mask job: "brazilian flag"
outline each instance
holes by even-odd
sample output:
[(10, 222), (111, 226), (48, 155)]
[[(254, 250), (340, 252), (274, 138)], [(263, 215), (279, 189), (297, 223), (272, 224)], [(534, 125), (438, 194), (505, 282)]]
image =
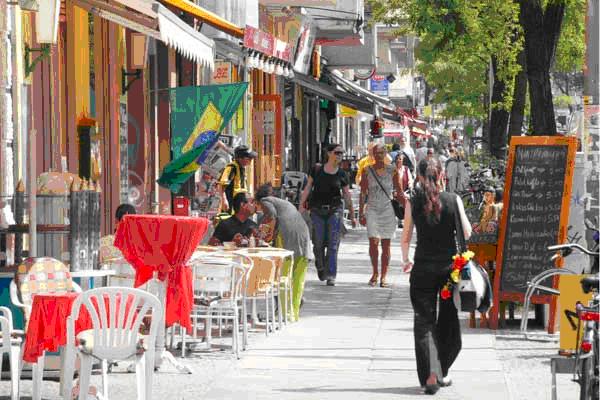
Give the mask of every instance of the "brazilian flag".
[(182, 186), (194, 173), (205, 160), (209, 150), (216, 144), (223, 128), (227, 125), (239, 106), (248, 85), (246, 82), (232, 84), (201, 86), (190, 86), (173, 88), (170, 92), (171, 118), (171, 149), (173, 157), (172, 161), (165, 166), (158, 181), (159, 185), (168, 189), (174, 193), (178, 193)]

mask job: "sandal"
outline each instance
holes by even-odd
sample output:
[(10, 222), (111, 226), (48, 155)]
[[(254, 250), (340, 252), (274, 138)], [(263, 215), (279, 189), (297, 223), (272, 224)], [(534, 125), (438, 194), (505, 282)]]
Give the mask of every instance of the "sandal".
[(376, 286), (378, 279), (378, 275), (374, 274), (371, 278), (368, 283), (368, 285), (372, 287)]
[(385, 276), (384, 278), (383, 276), (380, 282), (380, 287), (383, 288), (387, 288), (391, 287), (391, 284), (387, 283)]

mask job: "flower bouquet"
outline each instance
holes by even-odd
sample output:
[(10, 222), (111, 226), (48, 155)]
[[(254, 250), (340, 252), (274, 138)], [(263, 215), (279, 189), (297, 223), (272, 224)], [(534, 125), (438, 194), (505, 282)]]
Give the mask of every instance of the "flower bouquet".
[[(440, 295), (443, 300), (446, 300), (451, 298), (453, 294), (453, 289), (456, 284), (458, 284), (461, 278), (470, 279), (470, 276), (462, 277), (464, 267), (468, 264), (470, 260), (474, 257), (475, 253), (469, 250), (460, 254), (453, 256), (452, 270), (446, 284), (441, 288)], [(464, 272), (469, 273), (466, 269)]]

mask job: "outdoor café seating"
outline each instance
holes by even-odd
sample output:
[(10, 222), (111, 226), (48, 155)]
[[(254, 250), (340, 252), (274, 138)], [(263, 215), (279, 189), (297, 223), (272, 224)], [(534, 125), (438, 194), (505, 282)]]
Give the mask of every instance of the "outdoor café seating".
[[(62, 343), (53, 329), (54, 325), (47, 323), (48, 314), (57, 314), (57, 305), (63, 295), (81, 293), (81, 288), (72, 280), (67, 266), (58, 260), (48, 257), (27, 258), (18, 268), (15, 278), (10, 284), (10, 292), (11, 302), (22, 310), (24, 318), (26, 335), (23, 356), (23, 361), (32, 363), (33, 367), (33, 400), (41, 400), (41, 391), (43, 376), (45, 356), (45, 351), (57, 351)], [(52, 315), (53, 319), (56, 322), (56, 316)], [(35, 351), (30, 350), (35, 347)]]
[(11, 373), (11, 400), (15, 400), (19, 399), (19, 385), (21, 364), (19, 356), (20, 358), (23, 331), (13, 329), (13, 322), (12, 313), (8, 307), (0, 307), (0, 361), (6, 352), (9, 356), (9, 362)]
[[(151, 400), (152, 394), (152, 382), (154, 371), (155, 345), (158, 330), (162, 320), (160, 315), (164, 310), (157, 297), (144, 291), (132, 288), (105, 287), (90, 290), (83, 293), (73, 302), (67, 322), (67, 340), (64, 371), (65, 382), (63, 393), (65, 399), (71, 399), (73, 376), (76, 355), (80, 358), (79, 383), (79, 400), (86, 400), (89, 389), (92, 365), (95, 360), (101, 360), (103, 365), (102, 371), (103, 379), (103, 397), (108, 400), (107, 363), (135, 358), (136, 362), (135, 366), (137, 378), (137, 399)], [(91, 322), (89, 329), (81, 329), (80, 321), (82, 313), (87, 313)], [(146, 335), (141, 335), (140, 332), (146, 319), (150, 323)], [(151, 318), (145, 319), (149, 313)]]
[[(232, 336), (232, 351), (239, 359), (239, 323), (242, 309), (243, 297), (242, 291), (246, 270), (242, 264), (233, 259), (214, 257), (208, 257), (193, 263), (194, 282), (194, 303), (192, 313), (192, 323), (195, 336), (199, 319), (205, 319), (205, 331), (207, 347), (211, 345), (212, 327), (213, 318), (218, 317), (220, 325), (222, 320), (231, 320), (233, 325)], [(185, 335), (183, 335), (182, 346), (182, 353), (185, 349)]]

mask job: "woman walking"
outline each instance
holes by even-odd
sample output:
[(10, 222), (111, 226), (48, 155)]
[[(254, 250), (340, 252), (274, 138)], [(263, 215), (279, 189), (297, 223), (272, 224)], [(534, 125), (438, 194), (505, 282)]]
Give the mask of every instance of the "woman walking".
[(312, 238), (315, 263), (320, 280), (327, 280), (327, 286), (334, 286), (337, 274), (337, 254), (341, 237), (343, 218), (343, 208), (342, 197), (349, 210), (349, 216), (353, 227), (356, 226), (353, 207), (349, 190), (349, 183), (347, 175), (339, 166), (344, 152), (341, 146), (337, 144), (331, 144), (326, 147), (327, 153), (327, 162), (323, 165), (318, 164), (313, 167), (308, 178), (307, 184), (302, 194), (299, 209), (301, 213), (306, 209), (305, 204), (310, 194), (310, 200), (308, 206), (313, 227)]
[[(446, 282), (450, 274), (452, 258), (457, 252), (455, 237), (456, 233), (455, 218), (457, 212), (461, 219), (465, 239), (470, 238), (471, 230), (461, 199), (454, 194), (439, 191), (440, 166), (436, 160), (424, 160), (420, 161), (417, 168), (417, 182), (410, 201), (407, 201), (401, 245), (404, 259), (404, 271), (411, 271), (410, 282), (410, 297), (414, 312), (414, 338), (418, 377), (421, 385), (427, 394), (435, 394), (440, 387), (452, 384), (447, 373), (461, 350), (461, 334), (457, 311), (451, 298), (446, 300), (439, 299), (439, 316), (436, 312), (440, 290)], [(414, 259), (414, 268), (408, 257), (413, 227), (417, 230), (417, 244)]]
[(282, 276), (289, 276), (287, 268), (292, 268), (292, 285), (293, 301), (292, 320), (298, 320), (299, 316), (299, 311), (304, 289), (305, 274), (308, 266), (310, 249), (309, 251), (310, 236), (309, 229), (302, 216), (291, 202), (273, 196), (271, 184), (265, 184), (258, 189), (255, 198), (257, 205), (264, 213), (264, 217), (261, 226), (274, 224), (274, 230), (270, 235), (275, 243), (276, 247), (283, 248), (294, 252), (294, 265), (288, 265), (292, 262), (284, 264)]
[[(387, 153), (384, 144), (376, 144), (373, 149), (374, 164), (364, 170), (360, 185), (359, 222), (367, 227), (369, 242), (369, 251), (373, 272), (368, 284), (373, 287), (377, 284), (379, 276), (378, 266), (379, 256), (379, 242), (381, 242), (381, 274), (380, 287), (390, 287), (386, 280), (390, 258), (390, 241), (394, 237), (397, 224), (396, 217), (391, 202), (391, 197), (394, 192), (399, 201), (402, 194), (398, 172), (394, 165), (385, 165), (385, 160)], [(365, 200), (367, 208), (365, 213)]]

